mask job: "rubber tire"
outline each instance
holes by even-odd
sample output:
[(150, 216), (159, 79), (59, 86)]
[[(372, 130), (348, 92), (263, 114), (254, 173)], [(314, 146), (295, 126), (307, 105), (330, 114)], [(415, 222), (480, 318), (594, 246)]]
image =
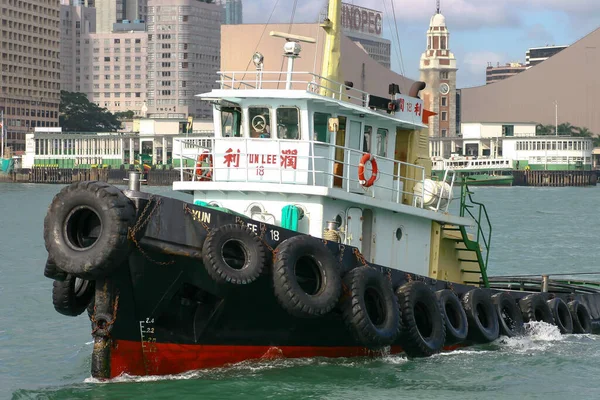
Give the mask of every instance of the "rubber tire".
[(549, 307), (553, 316), (555, 324), (558, 327), (561, 334), (569, 334), (573, 333), (573, 319), (570, 311), (568, 306), (562, 299), (558, 297), (547, 301)]
[[(297, 235), (285, 240), (277, 247), (273, 268), (273, 283), (275, 296), (282, 307), (292, 315), (299, 317), (317, 317), (329, 313), (337, 304), (340, 297), (342, 285), (339, 265), (331, 252), (322, 241), (311, 236), (305, 235)], [(312, 293), (307, 293), (299, 283), (296, 273), (296, 269), (298, 262), (305, 258), (309, 259), (312, 265), (304, 264), (300, 265), (312, 267), (312, 272), (317, 280), (317, 286)]]
[(585, 305), (576, 300), (571, 301), (567, 304), (573, 320), (573, 333), (578, 334), (588, 334), (592, 333), (592, 324), (591, 317), (589, 311)]
[(520, 300), (519, 305), (523, 316), (524, 322), (541, 321), (554, 325), (555, 324), (552, 312), (541, 294), (530, 294)]
[[(61, 270), (85, 280), (94, 280), (108, 275), (128, 258), (130, 251), (130, 243), (128, 239), (128, 229), (132, 226), (135, 219), (135, 209), (131, 201), (116, 187), (100, 182), (89, 181), (71, 184), (59, 192), (54, 198), (44, 219), (44, 240), (49, 256)], [(73, 244), (76, 238), (68, 238), (75, 233), (68, 234), (66, 230), (80, 224), (78, 232), (86, 228), (84, 219), (77, 220), (78, 213), (92, 210), (100, 221), (101, 227), (99, 236), (95, 242), (88, 247), (82, 248), (80, 244)], [(76, 220), (71, 222), (71, 217)]]
[[(431, 289), (425, 283), (417, 281), (413, 281), (405, 284), (396, 290), (401, 313), (402, 320), (401, 345), (406, 354), (410, 357), (428, 357), (441, 351), (445, 342), (446, 336), (446, 328), (440, 305), (437, 298)], [(430, 333), (426, 337), (426, 333), (421, 332), (423, 323), (429, 324)]]
[[(357, 341), (369, 348), (376, 350), (391, 344), (398, 338), (401, 327), (400, 309), (390, 281), (376, 269), (365, 266), (348, 271), (343, 280), (343, 285), (349, 290), (349, 295), (345, 296), (341, 303), (343, 319)], [(373, 295), (377, 296), (379, 303), (378, 311), (383, 317), (381, 322), (376, 325), (373, 321), (369, 312), (370, 308), (367, 303), (367, 289), (369, 294), (369, 299), (373, 299)]]
[[(202, 253), (203, 262), (206, 270), (213, 280), (219, 283), (228, 283), (240, 285), (248, 284), (253, 282), (261, 275), (266, 263), (266, 252), (265, 247), (261, 240), (249, 227), (236, 224), (230, 224), (211, 230), (204, 241)], [(230, 266), (225, 259), (223, 252), (226, 245), (231, 242), (235, 242), (244, 254), (244, 263), (240, 270)]]
[(82, 280), (74, 276), (69, 274), (64, 281), (54, 281), (52, 293), (53, 304), (56, 311), (63, 315), (70, 316), (78, 316), (82, 314), (93, 300), (95, 292), (95, 281), (90, 281)]
[(459, 299), (451, 290), (444, 289), (436, 291), (435, 293), (440, 305), (440, 309), (445, 322), (446, 334), (445, 345), (456, 344), (462, 342), (467, 338), (468, 332), (468, 324), (466, 315)]
[(59, 269), (55, 263), (48, 257), (48, 258), (45, 265), (44, 272), (44, 276), (51, 279), (59, 281), (63, 281), (67, 278), (68, 274), (65, 272)]
[(524, 334), (524, 326), (523, 317), (515, 299), (506, 292), (501, 292), (492, 296), (492, 301), (495, 307), (500, 329), (499, 333), (504, 336), (511, 337), (519, 336)]
[(497, 339), (499, 335), (499, 323), (495, 308), (489, 293), (479, 288), (468, 291), (462, 298), (462, 302), (467, 318), (469, 326), (468, 335), (468, 340), (477, 343), (488, 343)]

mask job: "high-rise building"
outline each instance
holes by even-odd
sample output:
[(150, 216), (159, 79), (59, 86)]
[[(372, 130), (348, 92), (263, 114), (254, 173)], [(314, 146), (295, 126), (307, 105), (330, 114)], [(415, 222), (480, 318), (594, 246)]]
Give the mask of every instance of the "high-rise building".
[(508, 78), (526, 70), (527, 66), (523, 64), (517, 62), (507, 63), (500, 67), (499, 62), (495, 68), (490, 62), (486, 68), (486, 84), (490, 84)]
[[(438, 115), (429, 118), (429, 136), (435, 138), (454, 137), (457, 135), (456, 116), (457, 99), (456, 90), (456, 80), (457, 64), (454, 55), (450, 50), (449, 41), (450, 36), (446, 25), (445, 18), (440, 12), (438, 7), (437, 12), (431, 19), (429, 28), (427, 32), (427, 50), (422, 54), (420, 62), (420, 80), (428, 84), (423, 92), (424, 107)], [(450, 148), (432, 151), (432, 155), (442, 156), (450, 153)], [(437, 142), (449, 146), (450, 142), (441, 141)]]
[(85, 36), (84, 41), (89, 42), (90, 52), (87, 57), (82, 59), (82, 67), (86, 72), (82, 78), (84, 86), (82, 92), (86, 93), (89, 100), (113, 113), (129, 111), (133, 111), (135, 115), (140, 115), (146, 99), (147, 73), (147, 58), (148, 36), (144, 23), (115, 23), (111, 33), (93, 33)]
[(216, 87), (217, 74), (220, 64), (221, 8), (210, 0), (148, 0), (148, 8), (147, 29), (149, 37), (148, 42), (148, 82), (147, 95), (148, 117), (161, 118), (181, 118), (189, 115), (203, 119), (212, 119), (212, 108), (208, 103), (199, 100), (195, 95), (207, 92)]
[(147, 5), (148, 0), (94, 0), (95, 6), (97, 11), (96, 15), (97, 25), (97, 33), (108, 33), (112, 32), (114, 23), (120, 23), (124, 21), (129, 21), (133, 22), (140, 19), (142, 21), (146, 19)]
[(1, 80), (0, 111), (3, 112), (6, 141), (5, 145), (17, 153), (25, 151), (25, 133), (36, 127), (51, 127), (58, 126), (58, 115), (60, 99), (60, 61), (59, 57), (60, 21), (60, 0), (20, 0), (18, 1), (3, 1), (1, 13), (2, 49), (2, 56), (0, 60)]
[(90, 75), (89, 65), (82, 61), (90, 56), (91, 49), (90, 42), (88, 35), (95, 30), (95, 20), (96, 12), (95, 8), (82, 5), (83, 2), (71, 0), (70, 5), (68, 0), (63, 0), (60, 11), (60, 54), (61, 76), (61, 90), (72, 92), (85, 92), (89, 87), (89, 79), (84, 82), (81, 79)]
[(532, 48), (529, 48), (526, 53), (526, 64), (527, 68), (534, 66), (544, 61), (550, 57), (554, 55), (567, 48), (569, 46), (556, 46), (548, 46)]
[(222, 24), (227, 25), (243, 24), (243, 11), (242, 0), (219, 0), (218, 3), (222, 8)]

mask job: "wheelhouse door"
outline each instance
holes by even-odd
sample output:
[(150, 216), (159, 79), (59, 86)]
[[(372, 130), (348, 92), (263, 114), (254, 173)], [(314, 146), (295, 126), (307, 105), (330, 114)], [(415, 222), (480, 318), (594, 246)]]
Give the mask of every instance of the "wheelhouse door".
[(361, 121), (356, 121), (350, 120), (349, 127), (349, 133), (346, 138), (346, 154), (347, 152), (346, 162), (344, 166), (344, 175), (350, 179), (344, 182), (344, 188), (347, 188), (349, 184), (350, 191), (364, 193), (364, 190), (358, 181), (358, 166), (363, 155), (363, 149), (364, 139), (362, 125)]

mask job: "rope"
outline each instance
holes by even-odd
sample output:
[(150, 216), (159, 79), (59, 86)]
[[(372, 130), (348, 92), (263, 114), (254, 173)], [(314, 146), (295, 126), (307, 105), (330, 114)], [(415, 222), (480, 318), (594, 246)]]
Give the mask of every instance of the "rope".
[[(280, 0), (276, 0), (270, 15), (267, 21), (264, 26), (264, 28), (258, 41), (254, 51), (253, 54), (258, 50), (258, 48), (266, 30), (271, 19)], [(249, 67), (252, 62), (252, 58), (250, 58), (250, 59), (245, 70), (247, 72)], [(241, 82), (245, 78), (246, 72), (242, 77)]]
[[(393, 18), (395, 29), (395, 33), (397, 41), (397, 47), (396, 45), (398, 51), (397, 55), (399, 58), (399, 66), (401, 75), (405, 76), (405, 72), (404, 67), (402, 53), (400, 43), (400, 39), (398, 29), (397, 21), (395, 11), (394, 0), (390, 0), (391, 5), (392, 9)], [(385, 0), (383, 2), (385, 8)], [(386, 8), (386, 12), (387, 14), (387, 10)]]

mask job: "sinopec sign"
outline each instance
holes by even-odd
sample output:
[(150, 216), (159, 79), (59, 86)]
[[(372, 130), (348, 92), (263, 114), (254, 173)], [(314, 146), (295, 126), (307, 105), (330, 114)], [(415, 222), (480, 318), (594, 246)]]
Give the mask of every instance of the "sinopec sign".
[(383, 18), (381, 12), (349, 4), (342, 3), (342, 27), (346, 30), (374, 36), (382, 36), (382, 26)]

